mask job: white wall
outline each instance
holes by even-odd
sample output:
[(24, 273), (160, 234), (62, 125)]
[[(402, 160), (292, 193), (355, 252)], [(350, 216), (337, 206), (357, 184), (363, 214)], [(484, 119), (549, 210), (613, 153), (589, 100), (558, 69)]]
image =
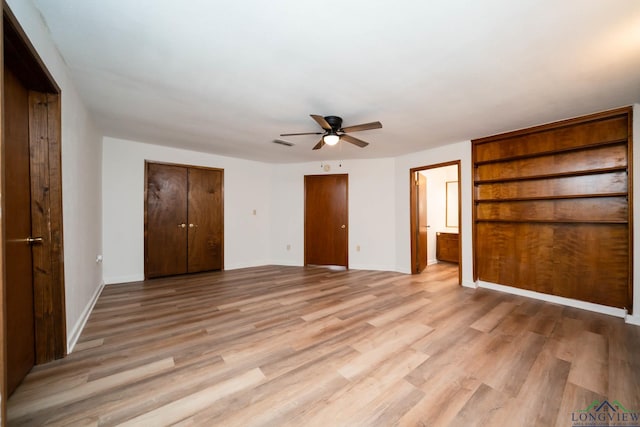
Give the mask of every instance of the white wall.
[(103, 142), (103, 158), (102, 181), (103, 203), (104, 283), (117, 283), (142, 280), (144, 276), (144, 160), (220, 168), (224, 169), (224, 268), (230, 269), (269, 264), (270, 190), (272, 165), (256, 162), (106, 137)]
[[(323, 163), (332, 167), (328, 173), (323, 170), (319, 162), (277, 165), (248, 161), (106, 137), (103, 142), (103, 207), (104, 279), (107, 284), (142, 280), (144, 275), (143, 221), (144, 207), (144, 160), (224, 168), (225, 214), (225, 269), (229, 269), (269, 264), (288, 265), (304, 265), (304, 175), (334, 173), (349, 174), (349, 266), (354, 269), (395, 270), (394, 159), (355, 160)], [(251, 215), (255, 208), (257, 215)]]
[(65, 64), (49, 37), (48, 31), (39, 14), (30, 2), (22, 0), (8, 0), (7, 2), (51, 74), (61, 89), (62, 127), (61, 143), (62, 151), (63, 217), (64, 257), (66, 304), (66, 321), (68, 341), (68, 347), (75, 342), (101, 284), (102, 274), (102, 266), (96, 262), (96, 256), (101, 253), (102, 244), (101, 239), (101, 139), (75, 89)]
[(395, 198), (396, 224), (395, 228), (396, 254), (396, 270), (405, 273), (410, 273), (411, 269), (410, 242), (410, 218), (409, 214), (410, 190), (410, 169), (419, 167), (460, 160), (461, 184), (461, 207), (462, 221), (460, 230), (461, 236), (462, 264), (462, 276), (463, 284), (467, 286), (474, 286), (473, 280), (472, 257), (472, 214), (471, 145), (470, 141), (461, 142), (395, 158)]
[[(371, 160), (356, 160), (273, 165), (272, 200), (271, 256), (273, 264), (288, 265), (304, 265), (304, 175), (341, 174), (348, 173), (349, 247), (349, 267), (353, 269), (394, 270), (395, 245), (394, 232), (395, 216), (394, 201), (394, 159), (375, 159)], [(326, 173), (321, 166), (329, 165), (330, 170)]]
[(449, 166), (434, 168), (421, 171), (419, 172), (425, 176), (427, 185), (426, 191), (427, 203), (427, 221), (428, 225), (427, 234), (427, 258), (428, 264), (436, 263), (436, 235), (438, 232), (457, 233), (458, 227), (448, 227), (446, 223), (446, 182), (457, 182), (458, 178), (457, 165), (451, 165)]

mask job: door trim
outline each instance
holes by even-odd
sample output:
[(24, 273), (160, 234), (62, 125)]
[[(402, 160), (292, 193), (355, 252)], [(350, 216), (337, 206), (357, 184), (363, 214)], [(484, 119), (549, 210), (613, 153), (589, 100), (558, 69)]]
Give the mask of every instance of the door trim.
[(411, 273), (416, 275), (416, 266), (417, 256), (415, 248), (416, 244), (415, 238), (417, 226), (416, 210), (414, 205), (416, 201), (414, 195), (416, 191), (415, 178), (415, 173), (426, 170), (455, 165), (457, 166), (458, 190), (458, 229), (460, 249), (458, 256), (458, 284), (462, 285), (462, 245), (463, 231), (461, 219), (461, 213), (462, 209), (461, 202), (461, 160), (455, 160), (447, 162), (411, 168), (409, 174), (410, 208), (410, 239), (411, 261)]
[[(60, 89), (6, 3), (0, 0), (3, 12), (2, 27), (2, 74), (5, 66), (9, 66), (19, 73), (29, 91), (43, 92), (37, 95), (46, 99), (39, 99), (46, 108), (46, 114), (40, 114), (39, 118), (47, 121), (46, 127), (40, 125), (41, 135), (30, 135), (30, 147), (37, 146), (38, 150), (30, 154), (32, 191), (36, 190), (31, 204), (37, 203), (41, 211), (50, 213), (43, 220), (31, 226), (41, 228), (45, 238), (40, 248), (38, 268), (43, 269), (34, 280), (34, 297), (41, 300), (34, 304), (35, 317), (36, 365), (66, 356), (66, 324), (64, 270), (61, 159), (61, 114)], [(0, 358), (3, 373), (0, 390), (0, 418), (6, 420), (7, 386), (6, 382), (7, 360), (6, 326), (4, 265), (0, 262), (0, 295), (2, 302), (0, 313), (0, 336), (2, 343)], [(4, 131), (3, 127), (0, 138), (0, 176), (4, 176)], [(3, 256), (5, 251), (4, 217), (0, 231), (2, 242), (0, 252)], [(2, 119), (4, 122), (4, 99), (2, 99)], [(47, 140), (46, 144), (40, 143), (40, 136)], [(4, 209), (5, 201), (3, 197), (0, 208)], [(33, 110), (30, 102), (30, 122)]]

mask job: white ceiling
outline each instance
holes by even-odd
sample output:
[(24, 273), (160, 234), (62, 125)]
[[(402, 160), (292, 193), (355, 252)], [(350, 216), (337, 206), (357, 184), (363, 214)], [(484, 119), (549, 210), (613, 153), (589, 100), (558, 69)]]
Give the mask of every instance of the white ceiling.
[[(640, 0), (327, 0), (320, 2), (297, 0), (34, 0), (69, 68), (79, 92), (105, 135), (267, 162), (287, 162), (396, 156), (437, 146), (640, 102)], [(371, 143), (363, 149), (348, 144), (311, 151), (319, 136), (282, 137), (296, 145), (290, 148), (270, 143), (282, 133), (320, 130), (309, 114), (340, 115), (346, 126), (379, 120), (384, 128), (352, 134)]]

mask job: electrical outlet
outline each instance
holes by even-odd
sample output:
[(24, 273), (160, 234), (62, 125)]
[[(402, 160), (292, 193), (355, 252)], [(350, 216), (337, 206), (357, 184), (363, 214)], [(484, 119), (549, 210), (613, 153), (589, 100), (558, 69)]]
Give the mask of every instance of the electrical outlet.
[(357, 245), (356, 247), (356, 251), (359, 252), (360, 252), (360, 245)]
[(291, 247), (291, 245), (289, 244), (287, 244), (286, 249), (288, 251), (290, 251)]
[(257, 210), (255, 209), (253, 209), (252, 213), (254, 216), (257, 215)]

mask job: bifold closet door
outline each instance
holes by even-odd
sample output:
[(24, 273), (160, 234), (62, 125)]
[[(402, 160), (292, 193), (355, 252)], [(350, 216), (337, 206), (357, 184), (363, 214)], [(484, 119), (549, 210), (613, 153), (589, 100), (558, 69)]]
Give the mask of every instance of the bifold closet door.
[(222, 269), (222, 223), (223, 219), (222, 198), (222, 171), (196, 168), (188, 168), (188, 256), (188, 272), (196, 272)]
[(223, 269), (223, 171), (219, 169), (211, 169), (178, 165), (170, 165), (147, 162), (145, 242), (145, 277), (149, 278)]
[(187, 273), (187, 203), (188, 169), (184, 167), (151, 163), (147, 163), (146, 214), (145, 241), (145, 278), (182, 274)]

